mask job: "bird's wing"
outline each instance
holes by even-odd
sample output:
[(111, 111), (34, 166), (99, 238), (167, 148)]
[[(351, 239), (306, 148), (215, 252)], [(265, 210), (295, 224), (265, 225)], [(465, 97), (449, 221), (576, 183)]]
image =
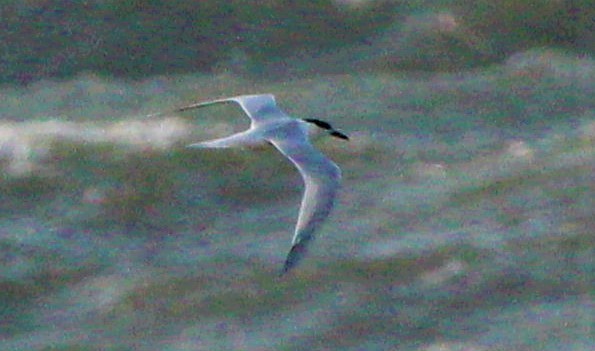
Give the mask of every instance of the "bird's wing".
[(275, 119), (286, 115), (277, 107), (274, 95), (270, 94), (259, 94), (257, 95), (244, 95), (233, 97), (202, 102), (179, 108), (175, 111), (180, 112), (192, 109), (199, 108), (219, 103), (226, 103), (233, 102), (238, 103), (251, 120), (254, 125), (271, 119)]
[(303, 178), (305, 187), (298, 218), (292, 243), (292, 247), (287, 257), (283, 271), (286, 272), (294, 266), (306, 253), (308, 244), (314, 237), (314, 233), (328, 216), (333, 206), (335, 197), (339, 187), (341, 176), (339, 167), (310, 144), (306, 130), (289, 123), (282, 131), (275, 136), (266, 138), (297, 167)]

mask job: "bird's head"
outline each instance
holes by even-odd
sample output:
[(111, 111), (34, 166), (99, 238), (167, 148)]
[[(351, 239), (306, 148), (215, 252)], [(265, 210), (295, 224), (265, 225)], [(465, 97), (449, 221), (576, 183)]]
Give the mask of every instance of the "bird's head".
[(318, 119), (306, 118), (302, 120), (317, 127), (327, 132), (331, 136), (345, 140), (349, 140), (349, 137), (345, 134), (333, 128), (329, 123)]

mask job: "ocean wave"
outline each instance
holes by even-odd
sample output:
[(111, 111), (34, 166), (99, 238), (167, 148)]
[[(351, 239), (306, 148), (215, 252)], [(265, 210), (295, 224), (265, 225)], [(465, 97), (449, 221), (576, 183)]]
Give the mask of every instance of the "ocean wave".
[[(0, 300), (3, 304), (0, 349), (95, 348), (190, 349), (206, 345), (213, 349), (317, 348), (390, 349), (397, 347), (413, 350), (519, 348), (556, 350), (565, 345), (588, 350), (588, 275), (592, 269), (592, 248), (595, 142), (594, 112), (588, 92), (575, 88), (588, 86), (588, 78), (572, 73), (566, 57), (551, 56), (553, 64), (529, 63), (544, 57), (543, 53), (525, 63), (513, 58), (509, 65), (479, 72), (419, 77), (376, 75), (330, 76), (257, 86), (255, 82), (205, 75), (162, 78), (141, 82), (109, 82), (83, 76), (81, 82), (46, 83), (28, 91), (5, 90), (1, 93), (14, 99), (6, 104), (0, 128)], [(187, 150), (185, 144), (231, 133), (247, 121), (238, 113), (222, 109), (186, 116), (166, 112), (179, 103), (256, 90), (278, 92), (280, 105), (296, 116), (323, 116), (352, 137), (348, 144), (318, 139), (316, 145), (343, 168), (343, 181), (336, 208), (302, 266), (291, 277), (275, 278), (289, 247), (303, 184), (295, 168), (272, 148), (253, 150)], [(98, 85), (124, 102), (115, 114), (109, 106), (74, 104), (81, 95), (90, 102)], [(43, 99), (30, 98), (41, 92)]]

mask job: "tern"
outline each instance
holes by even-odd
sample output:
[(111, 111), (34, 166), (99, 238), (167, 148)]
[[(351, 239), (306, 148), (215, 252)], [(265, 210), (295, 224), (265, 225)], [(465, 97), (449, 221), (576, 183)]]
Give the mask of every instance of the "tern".
[(308, 133), (311, 126), (324, 130), (331, 136), (349, 141), (348, 136), (336, 130), (327, 122), (317, 119), (306, 118), (302, 119), (290, 117), (277, 106), (275, 98), (272, 94), (260, 94), (256, 95), (244, 95), (202, 102), (182, 107), (175, 111), (180, 112), (221, 103), (237, 103), (251, 120), (251, 127), (245, 131), (226, 137), (187, 145), (192, 148), (226, 148), (244, 146), (254, 146), (268, 143), (275, 147), (294, 164), (302, 176), (305, 188), (290, 250), (286, 258), (281, 275), (285, 274), (291, 269), (306, 255), (308, 246), (313, 241), (315, 232), (328, 216), (332, 208), (340, 184), (341, 176), (340, 168), (336, 164), (315, 148), (310, 142)]

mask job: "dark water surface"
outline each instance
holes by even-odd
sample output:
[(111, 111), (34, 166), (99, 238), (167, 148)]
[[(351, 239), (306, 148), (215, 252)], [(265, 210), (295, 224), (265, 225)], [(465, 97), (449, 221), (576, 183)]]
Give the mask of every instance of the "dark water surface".
[[(67, 81), (43, 81), (26, 88), (1, 88), (0, 116), (0, 350), (501, 350), (593, 350), (593, 234), (595, 230), (595, 102), (593, 61), (543, 49), (517, 54), (501, 65), (462, 74), (435, 74), (420, 76), (383, 74), (326, 75), (315, 78), (264, 83), (223, 74), (170, 76), (136, 82), (106, 81), (87, 74)], [(184, 150), (184, 143), (233, 133), (249, 123), (236, 108), (223, 106), (193, 113), (144, 116), (203, 99), (254, 92), (274, 92), (281, 106), (294, 116), (323, 118), (352, 136), (349, 143), (321, 139), (316, 144), (342, 167), (344, 180), (337, 206), (308, 257), (289, 277), (276, 278), (289, 246), (302, 190), (300, 175), (274, 150)]]

